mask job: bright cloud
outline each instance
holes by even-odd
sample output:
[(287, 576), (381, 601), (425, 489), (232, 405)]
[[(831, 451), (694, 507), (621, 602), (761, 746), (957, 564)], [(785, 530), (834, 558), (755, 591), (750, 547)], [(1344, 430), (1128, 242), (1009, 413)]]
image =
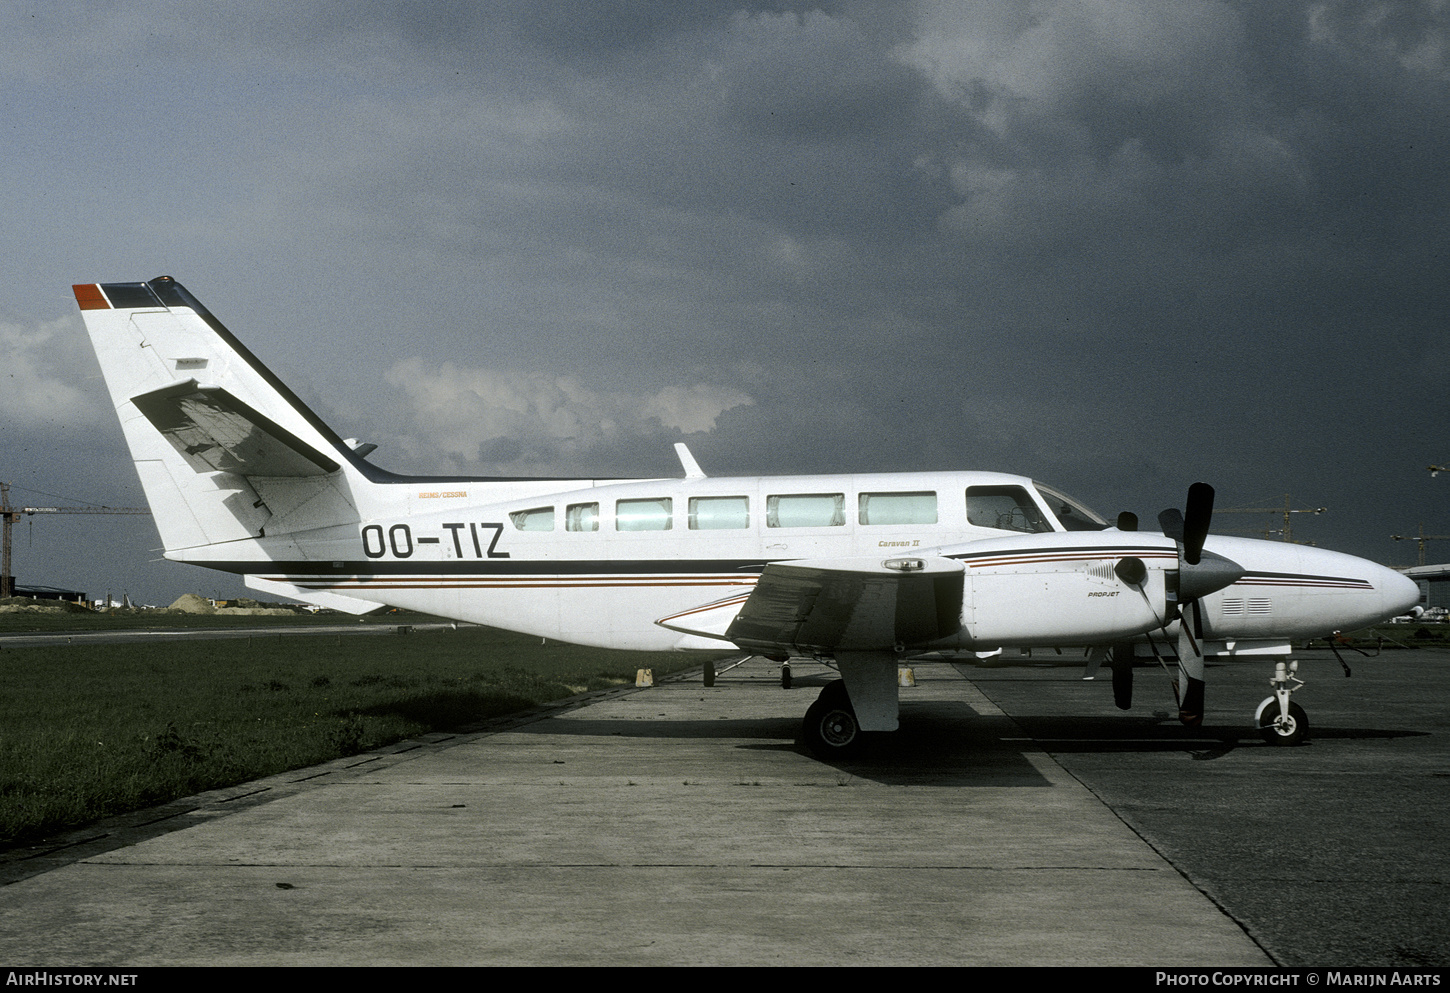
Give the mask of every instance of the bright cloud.
[(384, 379), (406, 395), (410, 437), (403, 443), (417, 455), (429, 450), (467, 462), (487, 460), (511, 461), (528, 453), (545, 458), (565, 453), (574, 453), (630, 435), (646, 436), (666, 430), (689, 434), (712, 431), (723, 412), (755, 403), (750, 396), (733, 388), (703, 383), (666, 386), (651, 394), (595, 391), (577, 377), (460, 366), (448, 361), (432, 368), (417, 357), (395, 363)]
[(88, 392), (75, 386), (80, 370), (89, 371), (83, 349), (84, 335), (79, 332), (76, 319), (63, 318), (29, 328), (13, 324), (0, 324), (0, 354), (4, 354), (5, 362), (0, 375), (0, 419), (13, 425), (28, 427), (97, 425), (113, 416), (99, 400), (105, 391)]

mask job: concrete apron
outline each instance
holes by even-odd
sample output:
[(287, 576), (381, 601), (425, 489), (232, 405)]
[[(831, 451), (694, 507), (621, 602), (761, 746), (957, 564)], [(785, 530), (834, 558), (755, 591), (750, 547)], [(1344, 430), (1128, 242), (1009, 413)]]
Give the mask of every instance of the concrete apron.
[(704, 688), (697, 677), (615, 694), (498, 731), (436, 737), (212, 794), (127, 822), (107, 836), (42, 858), (0, 890), (0, 959), (16, 965), (369, 964), (1093, 965), (1220, 966), (1272, 964), (1238, 926), (1051, 758), (1032, 749), (1008, 718), (946, 664), (916, 667), (917, 687), (903, 689), (902, 729), (862, 761), (834, 766), (817, 761), (796, 742), (799, 720), (829, 672), (797, 665), (793, 691), (780, 690), (778, 668), (757, 658)]

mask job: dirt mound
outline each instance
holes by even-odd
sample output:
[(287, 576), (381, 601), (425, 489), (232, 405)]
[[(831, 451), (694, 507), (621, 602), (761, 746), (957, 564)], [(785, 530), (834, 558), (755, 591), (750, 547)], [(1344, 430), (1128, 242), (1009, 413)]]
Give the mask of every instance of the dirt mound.
[(206, 599), (194, 593), (184, 594), (171, 604), (167, 609), (189, 614), (212, 614), (216, 612), (216, 608)]
[(233, 606), (215, 607), (206, 599), (196, 594), (188, 593), (178, 598), (167, 610), (176, 613), (227, 616), (288, 616), (296, 614), (299, 610), (282, 607), (270, 607), (261, 605), (258, 601), (247, 598), (239, 598)]

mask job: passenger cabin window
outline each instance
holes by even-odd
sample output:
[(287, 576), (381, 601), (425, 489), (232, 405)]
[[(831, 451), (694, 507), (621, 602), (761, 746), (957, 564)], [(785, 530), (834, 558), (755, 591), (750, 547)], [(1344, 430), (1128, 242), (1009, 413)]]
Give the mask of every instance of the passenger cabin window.
[(515, 528), (521, 531), (552, 531), (554, 527), (554, 507), (546, 507), (512, 512), (509, 516)]
[(974, 486), (966, 489), (966, 503), (968, 522), (975, 526), (1000, 530), (1028, 533), (1051, 532), (1053, 528), (1041, 513), (1025, 488), (1018, 486)]
[(767, 527), (778, 528), (841, 526), (845, 524), (845, 499), (843, 493), (831, 494), (799, 494), (767, 496), (766, 519)]
[(937, 523), (937, 496), (935, 492), (906, 492), (902, 493), (860, 493), (858, 504), (858, 520), (861, 525), (921, 525)]
[(1066, 531), (1082, 531), (1103, 530), (1109, 526), (1105, 520), (1076, 500), (1051, 487), (1034, 481), (1034, 485)]
[(599, 506), (597, 502), (569, 505), (566, 511), (566, 531), (579, 532), (597, 532), (599, 527)]
[(616, 505), (616, 531), (663, 531), (672, 529), (672, 498), (652, 498), (651, 499), (619, 500)]
[(724, 530), (745, 529), (749, 527), (748, 498), (743, 496), (689, 498), (688, 507), (688, 528), (692, 530)]

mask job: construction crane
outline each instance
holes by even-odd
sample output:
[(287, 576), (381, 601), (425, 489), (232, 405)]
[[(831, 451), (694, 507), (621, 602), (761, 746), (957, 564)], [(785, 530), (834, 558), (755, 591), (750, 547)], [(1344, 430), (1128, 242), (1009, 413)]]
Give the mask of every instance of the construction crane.
[(1418, 537), (1411, 536), (1391, 535), (1392, 539), (1396, 541), (1407, 540), (1417, 540), (1418, 546), (1418, 565), (1422, 566), (1426, 564), (1425, 559), (1425, 546), (1427, 541), (1436, 540), (1450, 540), (1450, 535), (1425, 535), (1422, 523), (1418, 529)]
[(14, 596), (14, 578), (12, 572), (12, 526), (23, 516), (52, 513), (57, 514), (151, 514), (148, 508), (92, 507), (12, 507), (9, 498), (10, 483), (0, 482), (0, 521), (3, 525), (3, 559), (0, 563), (0, 598)]
[[(1283, 507), (1263, 507), (1215, 509), (1214, 514), (1249, 513), (1261, 513), (1278, 514), (1283, 513), (1282, 541), (1293, 543), (1291, 515), (1296, 514), (1306, 514), (1319, 515), (1327, 512), (1327, 507), (1311, 508), (1292, 508), (1289, 494), (1285, 494)], [(1269, 531), (1263, 531), (1267, 535)]]

